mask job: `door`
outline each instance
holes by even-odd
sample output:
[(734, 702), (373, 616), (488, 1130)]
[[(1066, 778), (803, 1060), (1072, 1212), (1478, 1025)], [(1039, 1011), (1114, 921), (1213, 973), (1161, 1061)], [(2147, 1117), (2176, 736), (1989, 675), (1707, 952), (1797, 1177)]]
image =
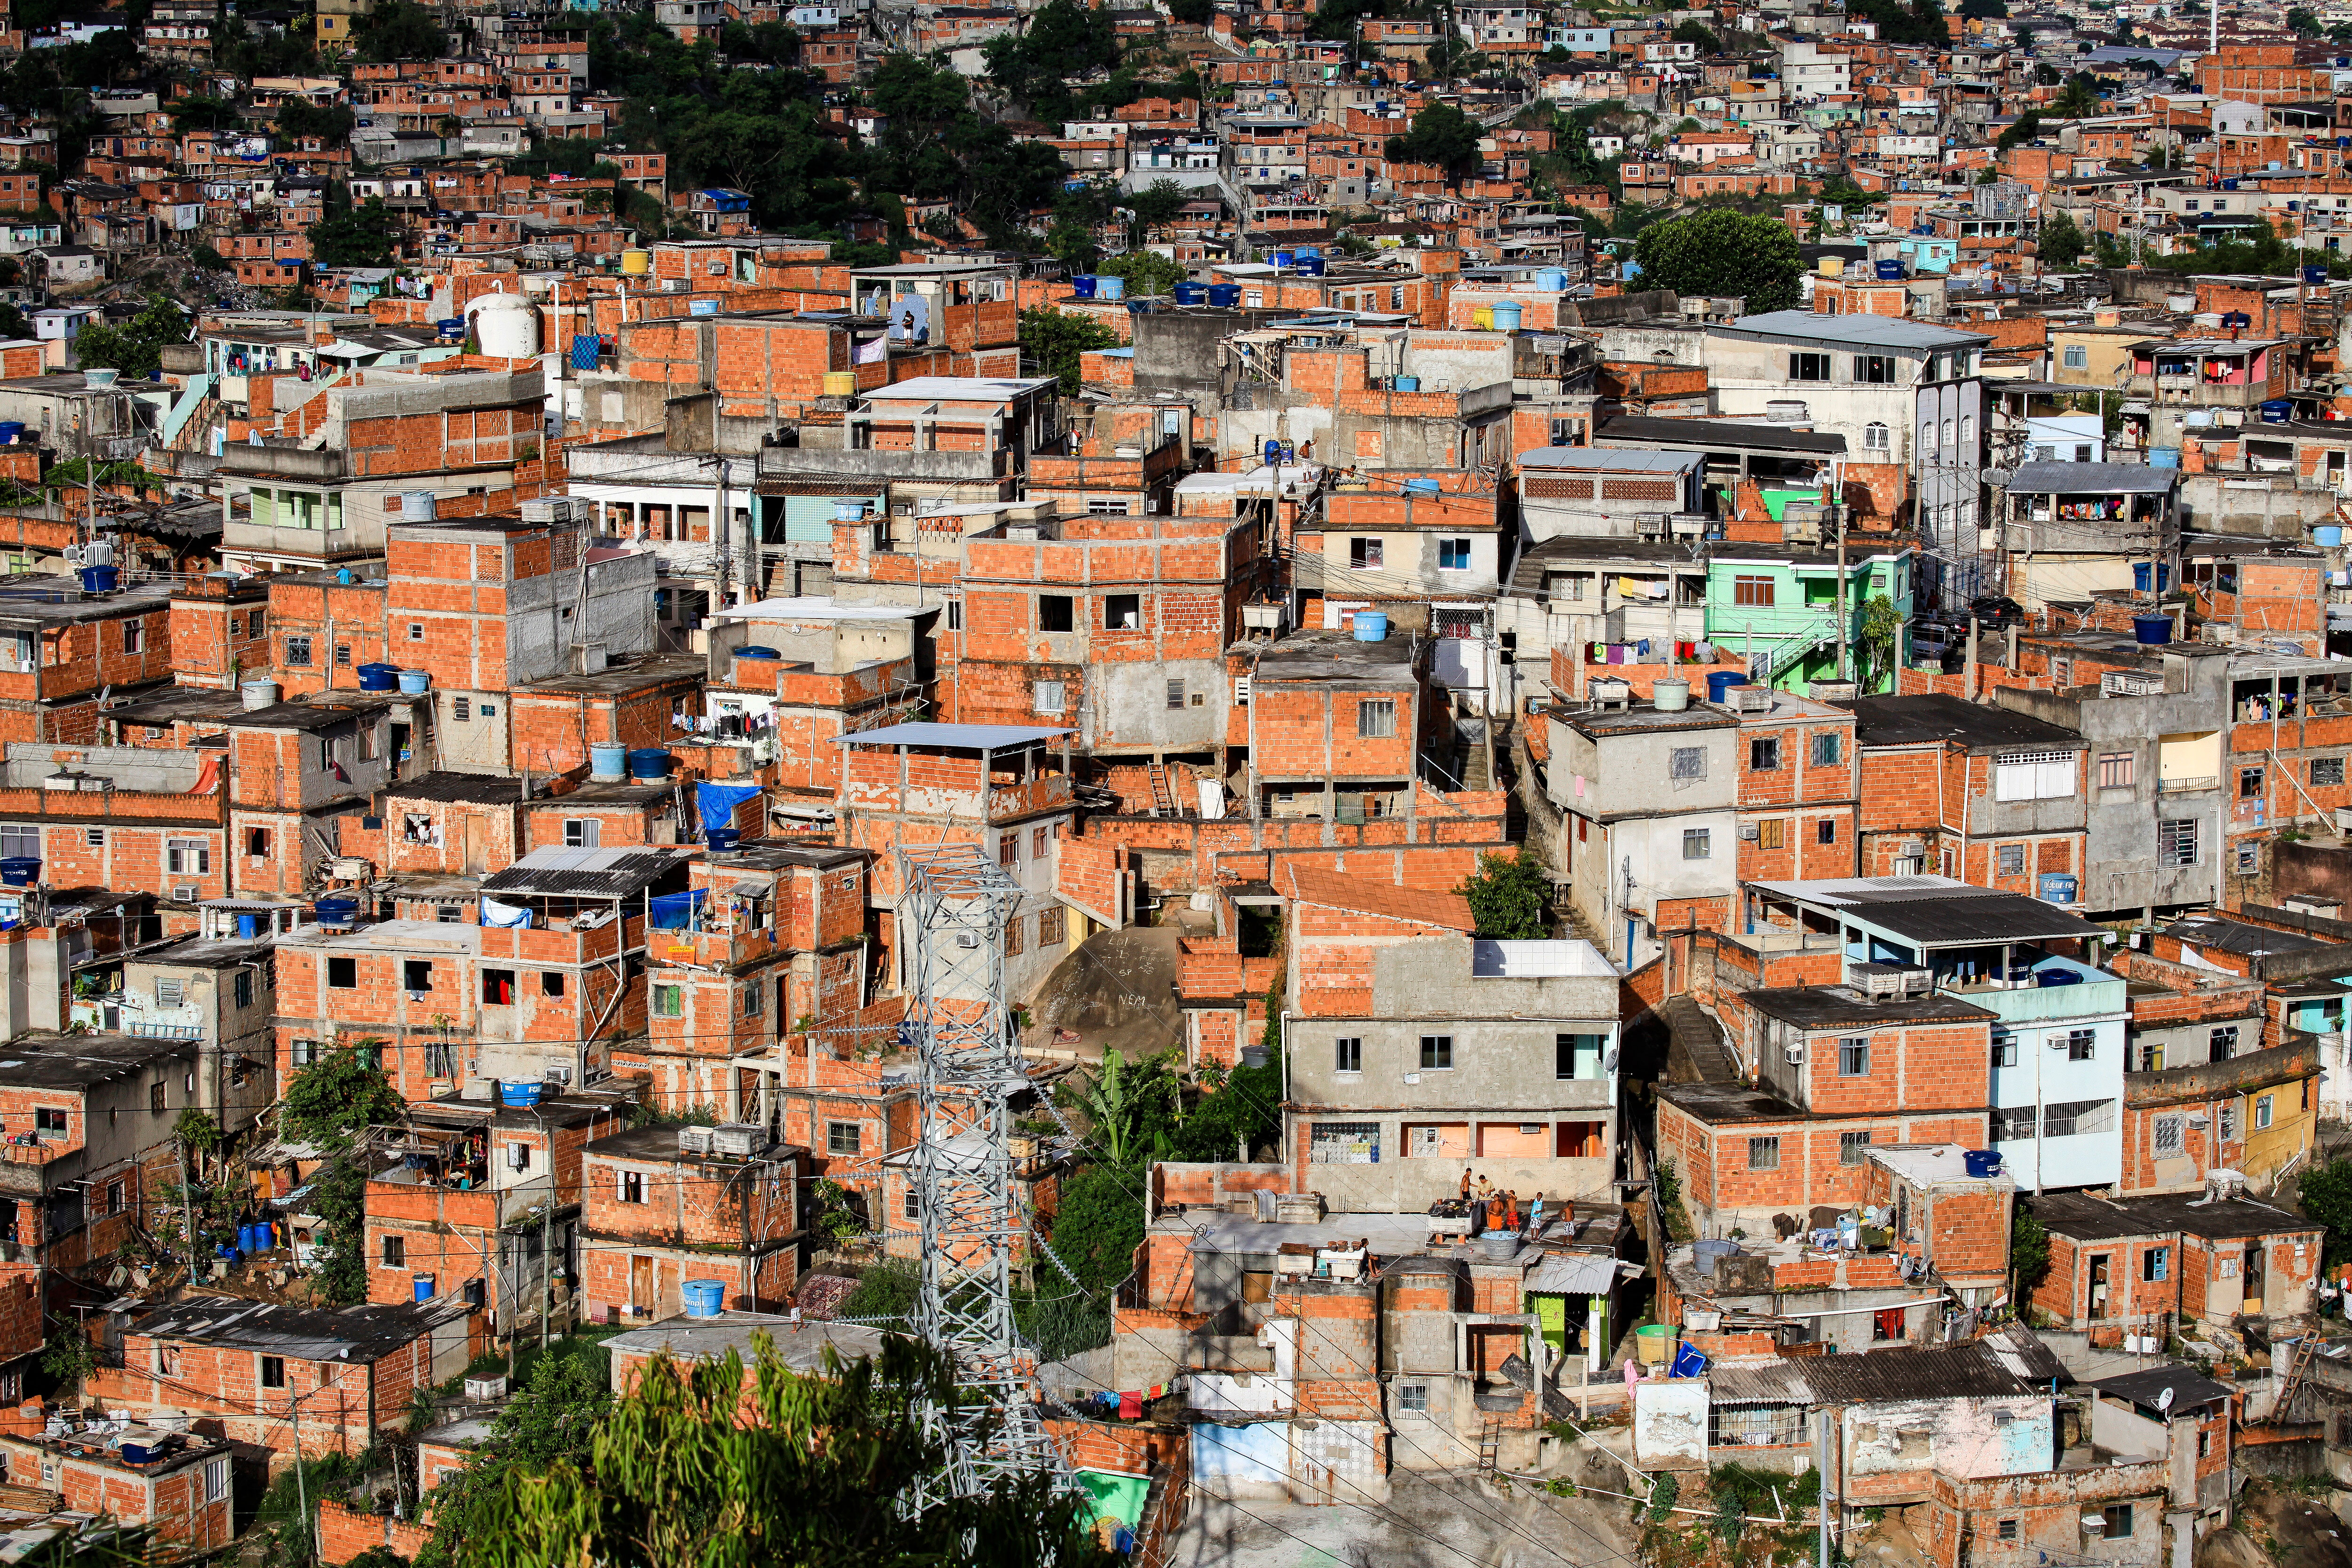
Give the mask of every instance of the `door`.
[(479, 876), (488, 873), (484, 823), (478, 817), (468, 815), (461, 819), (462, 869), (465, 874)]
[(2087, 1317), (2092, 1320), (2103, 1320), (2107, 1316), (2110, 1258), (2105, 1255), (2094, 1255), (2090, 1264)]
[(2259, 1241), (2247, 1245), (2243, 1268), (2243, 1292), (2246, 1311), (2251, 1313), (2266, 1312), (2265, 1247)]
[(648, 1256), (638, 1255), (631, 1257), (630, 1301), (632, 1316), (651, 1316), (655, 1302), (655, 1260)]

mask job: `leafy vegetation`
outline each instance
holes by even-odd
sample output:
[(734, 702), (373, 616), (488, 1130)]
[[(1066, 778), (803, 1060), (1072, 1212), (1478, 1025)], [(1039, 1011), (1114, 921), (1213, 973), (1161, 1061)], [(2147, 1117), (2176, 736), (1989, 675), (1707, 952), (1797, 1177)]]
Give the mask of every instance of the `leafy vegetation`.
[(2326, 1164), (2306, 1167), (2298, 1179), (2298, 1200), (2305, 1218), (2326, 1228), (2322, 1264), (2329, 1269), (2352, 1259), (2352, 1160), (2340, 1156)]
[(382, 1040), (369, 1040), (335, 1046), (289, 1081), (281, 1102), (280, 1132), (286, 1137), (314, 1145), (329, 1157), (310, 1182), (310, 1208), (322, 1219), (326, 1234), (320, 1262), (312, 1278), (318, 1296), (334, 1305), (352, 1304), (365, 1300), (364, 1206), (366, 1174), (351, 1155), (359, 1134), (370, 1125), (398, 1119), (405, 1106), (381, 1069)]
[(1468, 901), (1478, 936), (1492, 940), (1532, 940), (1549, 936), (1550, 883), (1538, 861), (1523, 851), (1506, 855), (1496, 852), (1480, 854), (1477, 872), (1465, 878), (1456, 890)]
[(463, 1470), (443, 1481), (435, 1493), (434, 1535), (416, 1556), (416, 1568), (451, 1568), (460, 1561), (465, 1521), (487, 1501), (501, 1495), (514, 1479), (583, 1451), (596, 1427), (612, 1409), (608, 1353), (592, 1344), (580, 1344), (534, 1360), (513, 1396), (495, 1417), (490, 1439), (478, 1446), (475, 1458)]
[(1798, 280), (1801, 268), (1795, 235), (1776, 219), (1717, 209), (1655, 223), (1641, 231), (1635, 252), (1643, 287), (1668, 289), (1685, 297), (1741, 297), (1749, 314), (1793, 308), (1799, 298)]
[(2013, 1211), (2011, 1249), (2011, 1268), (2012, 1279), (2012, 1300), (2021, 1306), (2036, 1285), (2047, 1275), (2051, 1263), (2051, 1251), (2046, 1229), (2029, 1208), (2020, 1204)]
[(1020, 314), (1019, 339), (1024, 355), (1038, 373), (1059, 376), (1064, 392), (1074, 395), (1081, 381), (1081, 357), (1086, 352), (1118, 346), (1118, 339), (1109, 327), (1091, 318), (1045, 308), (1024, 309)]
[(76, 336), (73, 346), (82, 367), (115, 367), (126, 380), (151, 380), (159, 372), (161, 350), (165, 345), (187, 341), (189, 327), (187, 317), (180, 306), (161, 295), (151, 295), (140, 313), (120, 325), (91, 321)]
[(1861, 623), (1853, 643), (1853, 674), (1861, 692), (1868, 695), (1892, 678), (1896, 666), (1903, 619), (1887, 595), (1872, 595), (1862, 607)]
[(1476, 172), (1480, 160), (1479, 144), (1482, 133), (1478, 123), (1454, 105), (1433, 102), (1417, 112), (1406, 135), (1388, 138), (1383, 152), (1391, 162), (1435, 164), (1455, 180)]
[(940, 1469), (944, 1454), (919, 1416), (924, 1402), (952, 1398), (952, 1363), (937, 1350), (894, 1337), (877, 1356), (805, 1376), (789, 1369), (763, 1335), (749, 1368), (738, 1354), (687, 1365), (663, 1356), (647, 1364), (634, 1389), (571, 1437), (563, 1452), (505, 1466), (496, 1485), (478, 1485), (446, 1513), (451, 1538), (465, 1541), (465, 1562), (485, 1568), (541, 1568), (549, 1563), (597, 1563), (625, 1568), (689, 1563), (714, 1566), (787, 1562), (806, 1568), (849, 1568), (955, 1562), (984, 1568), (1014, 1568), (1045, 1561), (1107, 1568), (1110, 1559), (1082, 1526), (1079, 1503), (1052, 1495), (1045, 1476), (1003, 1479), (982, 1493), (911, 1513), (887, 1504)]

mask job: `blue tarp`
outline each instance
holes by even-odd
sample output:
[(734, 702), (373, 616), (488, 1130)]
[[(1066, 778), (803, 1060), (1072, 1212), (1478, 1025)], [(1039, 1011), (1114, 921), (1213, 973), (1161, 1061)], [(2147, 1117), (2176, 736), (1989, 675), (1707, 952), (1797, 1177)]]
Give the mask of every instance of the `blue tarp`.
[(698, 805), (705, 830), (732, 828), (736, 808), (742, 802), (762, 793), (757, 785), (723, 785), (705, 781), (698, 783)]

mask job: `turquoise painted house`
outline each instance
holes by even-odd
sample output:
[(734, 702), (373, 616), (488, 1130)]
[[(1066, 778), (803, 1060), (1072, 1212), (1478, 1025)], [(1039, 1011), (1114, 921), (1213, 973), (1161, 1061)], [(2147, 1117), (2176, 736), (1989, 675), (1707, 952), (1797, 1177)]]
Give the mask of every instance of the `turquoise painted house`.
[[(1748, 662), (1755, 681), (1801, 695), (1809, 693), (1811, 681), (1836, 679), (1839, 643), (1852, 644), (1859, 631), (1868, 600), (1881, 595), (1889, 598), (1905, 627), (1896, 636), (1896, 649), (1904, 647), (1913, 610), (1915, 552), (1910, 549), (1850, 551), (1845, 566), (1846, 617), (1842, 628), (1838, 615), (1838, 562), (1835, 553), (1797, 549), (1783, 545), (1718, 542), (1708, 566), (1705, 620), (1709, 641)], [(1874, 685), (1874, 693), (1892, 690), (1891, 674)]]

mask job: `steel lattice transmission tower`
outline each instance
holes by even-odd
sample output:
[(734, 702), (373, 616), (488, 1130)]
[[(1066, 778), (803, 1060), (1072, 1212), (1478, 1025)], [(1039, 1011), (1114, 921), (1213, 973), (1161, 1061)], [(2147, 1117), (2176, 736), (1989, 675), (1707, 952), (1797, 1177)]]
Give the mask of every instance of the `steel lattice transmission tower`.
[(1075, 1491), (1075, 1479), (1039, 1421), (1029, 1382), (1034, 1359), (1018, 1335), (1012, 1311), (1013, 1257), (1027, 1228), (1015, 1202), (1009, 1101), (1030, 1086), (1003, 990), (1002, 943), (1023, 892), (999, 865), (971, 844), (899, 852), (902, 883), (900, 940), (911, 979), (909, 1025), (917, 1052), (918, 1125), (911, 1171), (919, 1220), (920, 1288), (915, 1312), (916, 1333), (955, 1358), (959, 1395), (953, 1407), (926, 1406), (924, 1424), (947, 1449), (947, 1468), (909, 1500), (918, 1511), (950, 1497), (980, 1494), (1002, 1477), (1046, 1471)]

